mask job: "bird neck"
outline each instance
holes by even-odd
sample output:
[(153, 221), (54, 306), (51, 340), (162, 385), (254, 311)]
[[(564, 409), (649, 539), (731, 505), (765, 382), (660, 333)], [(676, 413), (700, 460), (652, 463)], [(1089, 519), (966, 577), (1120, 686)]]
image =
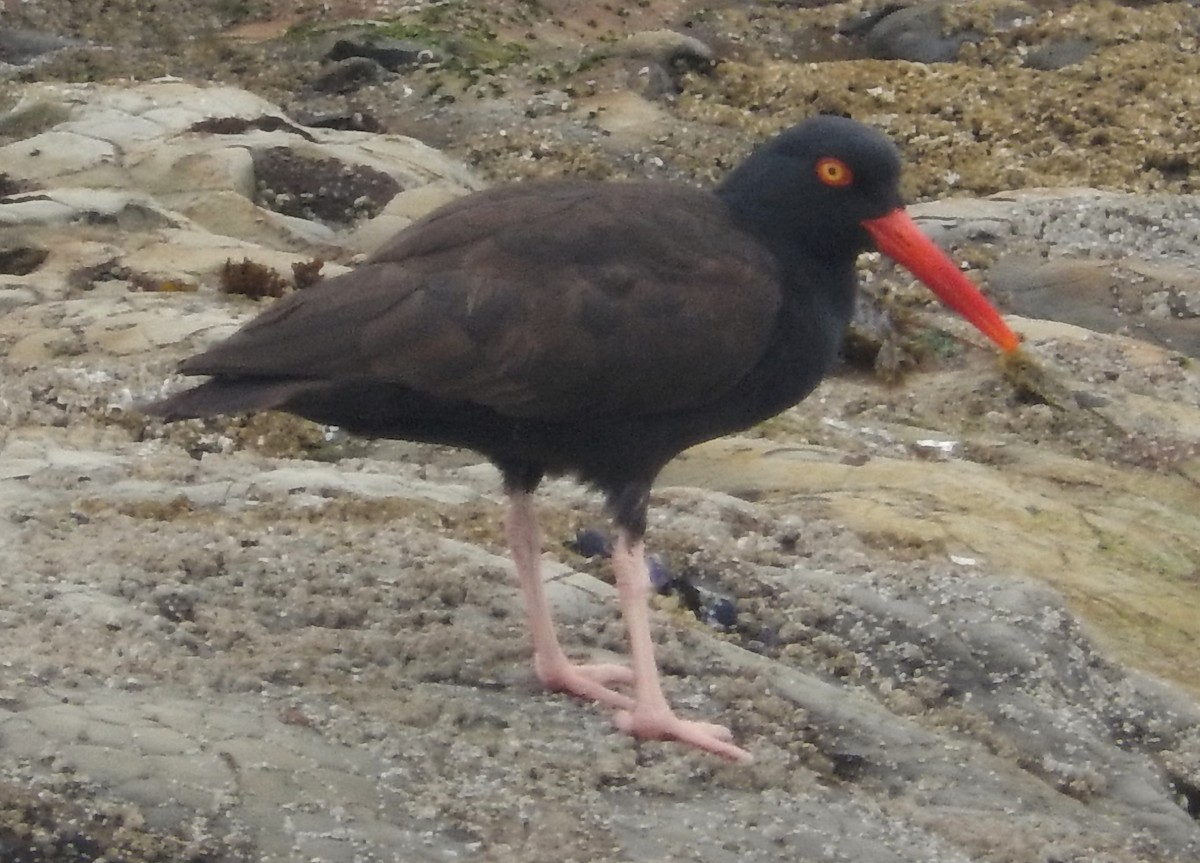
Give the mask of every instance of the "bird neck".
[(843, 224), (838, 220), (823, 220), (811, 210), (798, 207), (783, 195), (750, 195), (740, 185), (727, 183), (717, 188), (715, 193), (727, 207), (731, 221), (769, 250), (784, 268), (816, 262), (831, 270), (852, 269), (859, 254), (870, 247), (870, 237), (860, 224), (848, 221)]
[(772, 337), (765, 353), (737, 387), (737, 394), (724, 405), (724, 414), (730, 421), (722, 433), (744, 429), (800, 402), (814, 389), (834, 363), (855, 305), (855, 275), (853, 263), (830, 271), (813, 260), (805, 268), (786, 271), (781, 282), (782, 298)]
[(785, 353), (797, 353), (797, 363), (807, 364), (821, 376), (831, 366), (854, 312), (857, 289), (855, 257), (827, 260), (798, 255), (791, 260), (783, 260), (783, 306), (779, 318), (780, 331), (777, 337)]
[(714, 191), (728, 209), (731, 222), (765, 249), (775, 261), (783, 300), (767, 361), (760, 364), (763, 371), (759, 384), (773, 394), (761, 394), (762, 403), (781, 409), (803, 398), (831, 366), (853, 313), (856, 293), (856, 260), (868, 241), (864, 230), (842, 237), (830, 224), (813, 224), (813, 214), (780, 206), (778, 195), (753, 194), (753, 190), (762, 188), (762, 178), (736, 173)]

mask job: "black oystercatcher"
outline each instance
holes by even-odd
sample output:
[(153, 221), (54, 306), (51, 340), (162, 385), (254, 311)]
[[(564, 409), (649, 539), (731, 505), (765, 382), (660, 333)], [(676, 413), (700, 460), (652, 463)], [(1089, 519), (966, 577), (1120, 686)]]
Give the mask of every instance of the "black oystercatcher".
[[(650, 486), (665, 463), (693, 444), (749, 427), (799, 402), (815, 387), (832, 362), (854, 307), (856, 256), (873, 245), (903, 264), (1008, 353), (1017, 350), (1017, 338), (965, 276), (915, 227), (898, 200), (899, 155), (887, 138), (852, 120), (818, 116), (789, 129), (753, 153), (712, 192), (653, 182), (603, 183), (567, 180), (504, 185), (457, 200), (399, 233), (358, 269), (284, 298), (223, 342), (181, 363), (180, 372), (212, 379), (147, 408), (168, 420), (267, 409), (281, 410), (364, 435), (450, 444), (477, 450), (499, 467), (509, 501), (506, 531), (528, 614), (537, 675), (545, 686), (614, 707), (616, 726), (639, 738), (676, 740), (737, 761), (749, 758), (724, 727), (679, 718), (663, 696), (650, 633), (646, 598), (649, 582), (643, 547)], [(539, 571), (541, 545), (531, 495), (545, 474), (571, 474), (603, 491), (617, 531), (612, 561), (630, 645), (631, 665), (580, 665), (568, 660), (556, 638)]]

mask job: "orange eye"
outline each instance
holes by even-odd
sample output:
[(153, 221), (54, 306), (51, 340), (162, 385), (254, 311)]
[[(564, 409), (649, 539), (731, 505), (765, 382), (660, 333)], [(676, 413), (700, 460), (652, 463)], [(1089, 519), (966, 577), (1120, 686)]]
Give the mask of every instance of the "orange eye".
[(816, 163), (816, 173), (819, 180), (827, 186), (836, 187), (843, 187), (853, 183), (853, 173), (849, 166), (841, 160), (833, 157), (823, 157)]

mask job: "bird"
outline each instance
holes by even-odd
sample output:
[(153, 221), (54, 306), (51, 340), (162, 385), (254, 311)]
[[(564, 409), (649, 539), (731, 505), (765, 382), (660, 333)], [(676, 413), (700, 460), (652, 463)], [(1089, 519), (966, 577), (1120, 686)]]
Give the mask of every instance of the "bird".
[[(752, 759), (726, 726), (681, 717), (664, 694), (650, 630), (645, 539), (651, 488), (662, 467), (687, 447), (752, 426), (802, 401), (831, 368), (855, 306), (858, 255), (874, 248), (899, 262), (1008, 355), (1018, 351), (1019, 339), (975, 285), (914, 223), (901, 202), (899, 149), (881, 132), (850, 118), (817, 114), (762, 143), (713, 188), (650, 180), (601, 181), (564, 178), (505, 183), (454, 200), (401, 230), (356, 268), (285, 296), (228, 337), (178, 364), (179, 374), (209, 379), (144, 407), (165, 421), (267, 410), (283, 411), (362, 436), (444, 444), (476, 451), (498, 467), (506, 500), (504, 529), (526, 612), (537, 676), (544, 687), (608, 706), (617, 728), (639, 740), (674, 741), (738, 763)], [(610, 560), (628, 640), (628, 663), (584, 663), (570, 660), (557, 637), (541, 574), (542, 542), (532, 496), (545, 476), (571, 476), (602, 493), (615, 536)]]

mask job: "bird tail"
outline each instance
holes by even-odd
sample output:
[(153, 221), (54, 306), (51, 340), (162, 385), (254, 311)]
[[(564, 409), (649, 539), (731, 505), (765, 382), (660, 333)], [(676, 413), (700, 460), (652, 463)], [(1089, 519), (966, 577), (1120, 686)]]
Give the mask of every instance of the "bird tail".
[(214, 378), (204, 383), (155, 402), (139, 405), (139, 410), (146, 414), (159, 417), (168, 422), (186, 419), (281, 408), (293, 394), (306, 387), (307, 383), (302, 381), (255, 378)]

